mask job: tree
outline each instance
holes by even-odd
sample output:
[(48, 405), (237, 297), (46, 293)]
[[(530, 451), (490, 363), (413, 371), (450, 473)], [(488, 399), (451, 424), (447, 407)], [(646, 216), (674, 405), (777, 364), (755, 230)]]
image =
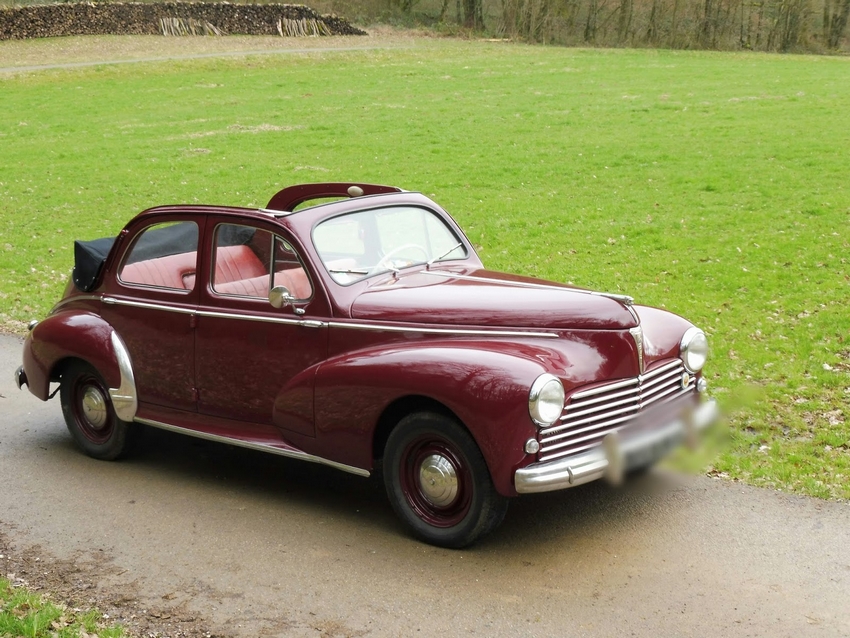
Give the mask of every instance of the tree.
[(479, 31), (484, 29), (483, 8), (483, 0), (463, 0), (459, 5), (462, 6), (463, 13), (462, 20), (459, 18), (464, 27), (474, 30)]
[(850, 14), (850, 0), (824, 0), (823, 21), (824, 40), (828, 48), (834, 50), (839, 48)]

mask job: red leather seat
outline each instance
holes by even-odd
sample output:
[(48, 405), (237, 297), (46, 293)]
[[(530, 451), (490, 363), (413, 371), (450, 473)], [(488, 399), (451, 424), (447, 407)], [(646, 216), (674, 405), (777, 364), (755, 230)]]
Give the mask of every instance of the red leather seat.
[[(241, 245), (216, 248), (216, 263), (213, 288), (219, 293), (267, 298), (269, 290), (267, 269), (249, 246)], [(130, 283), (191, 290), (195, 283), (197, 263), (197, 253), (193, 251), (129, 264), (124, 267), (121, 273), (121, 281)], [(302, 268), (294, 268), (275, 273), (275, 285), (285, 286), (296, 299), (306, 299), (312, 296), (312, 287), (306, 274)]]
[[(218, 293), (248, 296), (267, 298), (269, 291), (269, 279), (267, 275), (219, 284), (215, 288)], [(296, 299), (309, 299), (312, 295), (312, 286), (303, 268), (294, 268), (275, 273), (274, 282), (276, 286), (285, 286)]]
[(197, 251), (192, 251), (138, 262), (125, 265), (120, 274), (121, 282), (190, 290), (194, 287), (195, 275), (197, 264)]
[(220, 284), (259, 277), (268, 274), (268, 269), (260, 261), (254, 252), (247, 245), (220, 247), (216, 249), (216, 266), (214, 280), (214, 288), (218, 289)]

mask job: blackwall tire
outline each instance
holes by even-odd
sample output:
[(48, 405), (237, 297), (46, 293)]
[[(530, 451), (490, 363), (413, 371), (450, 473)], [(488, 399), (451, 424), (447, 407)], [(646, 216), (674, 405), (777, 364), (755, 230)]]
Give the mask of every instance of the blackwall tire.
[(115, 460), (124, 456), (129, 452), (135, 439), (137, 428), (136, 424), (120, 420), (115, 413), (107, 387), (99, 373), (90, 365), (81, 361), (74, 361), (67, 365), (62, 372), (60, 384), (60, 397), (63, 413), (68, 429), (77, 445), (89, 456), (103, 460)]
[(469, 545), (498, 526), (505, 516), (509, 501), (495, 490), (485, 461), (476, 443), (466, 429), (450, 418), (437, 413), (423, 412), (410, 415), (401, 420), (389, 436), (385, 449), (383, 465), (385, 488), (394, 510), (418, 538), (430, 544), (450, 548), (461, 548)]

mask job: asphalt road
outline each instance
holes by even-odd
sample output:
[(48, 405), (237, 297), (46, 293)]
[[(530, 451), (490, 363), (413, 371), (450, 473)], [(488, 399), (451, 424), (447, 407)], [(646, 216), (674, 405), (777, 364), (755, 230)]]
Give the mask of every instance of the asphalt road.
[(409, 539), (394, 517), (377, 480), (365, 480), (322, 467), (151, 431), (139, 455), (117, 464), (91, 460), (75, 450), (63, 423), (57, 398), (45, 404), (15, 387), (11, 376), (20, 359), (20, 339), (0, 336), (0, 529), (18, 552), (34, 546), (67, 564), (104, 564), (97, 586), (101, 591), (132, 591), (133, 606), (169, 606), (206, 622), (215, 632), (237, 636), (470, 636), (850, 636), (850, 505), (793, 496), (702, 477), (686, 477), (655, 471), (634, 487), (619, 489), (596, 485), (515, 500), (502, 527), (470, 550), (440, 550)]

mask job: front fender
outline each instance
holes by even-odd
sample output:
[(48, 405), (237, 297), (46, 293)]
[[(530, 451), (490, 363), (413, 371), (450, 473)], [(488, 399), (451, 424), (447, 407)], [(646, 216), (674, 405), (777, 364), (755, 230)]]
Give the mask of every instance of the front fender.
[(542, 361), (554, 355), (547, 348), (520, 342), (433, 341), (419, 344), (398, 344), (385, 348), (371, 348), (334, 358), (319, 367), (316, 377), (315, 394), (317, 443), (328, 457), (356, 467), (371, 467), (375, 429), (382, 413), (392, 403), (405, 397), (419, 397), (438, 402), (453, 412), (468, 429), (480, 448), (499, 492), (513, 496), (513, 471), (533, 459), (524, 452), (525, 442), (538, 433), (528, 414), (528, 395), (531, 384), (547, 368)]
[(27, 386), (34, 395), (43, 401), (49, 399), (49, 383), (58, 379), (60, 362), (73, 358), (85, 361), (95, 368), (107, 384), (117, 416), (124, 421), (132, 421), (137, 409), (137, 397), (131, 361), (124, 342), (112, 326), (98, 316), (88, 312), (66, 311), (52, 315), (36, 325), (25, 340), (23, 354), (23, 366), (27, 381)]

